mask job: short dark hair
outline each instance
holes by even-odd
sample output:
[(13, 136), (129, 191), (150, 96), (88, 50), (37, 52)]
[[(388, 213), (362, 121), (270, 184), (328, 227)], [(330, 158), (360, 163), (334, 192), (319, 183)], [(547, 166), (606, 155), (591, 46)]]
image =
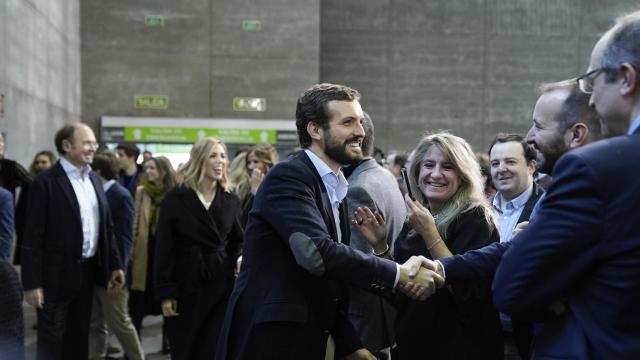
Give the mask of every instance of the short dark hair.
[(105, 178), (107, 180), (114, 180), (117, 178), (119, 167), (117, 157), (112, 151), (105, 150), (97, 153), (94, 157), (91, 167), (94, 171), (99, 172), (101, 177)]
[(521, 144), (527, 165), (536, 160), (537, 154), (535, 149), (529, 144), (525, 140), (522, 135), (516, 134), (510, 134), (498, 133), (490, 145), (488, 152), (489, 156), (490, 156), (491, 151), (495, 144), (499, 143), (516, 142)]
[(118, 150), (122, 150), (126, 155), (127, 156), (133, 158), (135, 162), (140, 154), (140, 150), (135, 144), (130, 142), (125, 142), (127, 143), (121, 143), (117, 145), (116, 149)]
[(307, 131), (307, 127), (308, 123), (313, 121), (324, 129), (329, 128), (329, 115), (327, 112), (327, 104), (331, 101), (352, 101), (360, 99), (360, 93), (356, 90), (346, 86), (325, 83), (315, 85), (304, 92), (297, 101), (296, 110), (296, 124), (299, 142), (302, 148), (308, 148), (311, 144), (312, 140)]
[(365, 120), (363, 124), (363, 127), (365, 135), (363, 136), (361, 148), (362, 148), (363, 155), (368, 157), (373, 155), (375, 138), (375, 132), (374, 125), (369, 115), (365, 111), (364, 116)]
[(616, 20), (616, 24), (608, 31), (610, 37), (602, 56), (600, 66), (606, 68), (606, 81), (612, 81), (616, 78), (617, 72), (611, 70), (618, 70), (623, 63), (629, 63), (634, 65), (636, 69), (640, 69), (640, 48), (637, 41), (640, 37), (640, 10), (621, 17)]
[(403, 167), (405, 167), (408, 160), (408, 155), (403, 153), (397, 153), (393, 158), (392, 165), (396, 165), (402, 168)]
[(603, 137), (600, 118), (593, 106), (589, 106), (590, 94), (586, 94), (580, 90), (578, 85), (575, 79), (571, 79), (552, 83), (543, 84), (540, 88), (540, 95), (557, 90), (566, 90), (569, 94), (563, 104), (562, 111), (554, 119), (562, 129), (567, 129), (577, 123), (582, 123), (586, 124), (593, 139), (597, 140)]
[(77, 122), (72, 124), (67, 124), (57, 131), (54, 137), (54, 141), (56, 148), (57, 152), (61, 155), (65, 154), (63, 147), (63, 141), (66, 140), (73, 144), (75, 131), (78, 127)]

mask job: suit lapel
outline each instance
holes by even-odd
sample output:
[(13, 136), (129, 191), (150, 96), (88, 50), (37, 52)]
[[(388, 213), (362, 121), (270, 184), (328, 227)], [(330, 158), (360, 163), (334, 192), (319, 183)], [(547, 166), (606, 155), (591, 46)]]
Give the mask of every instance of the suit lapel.
[(81, 218), (80, 214), (79, 203), (76, 196), (72, 185), (67, 175), (59, 161), (56, 165), (56, 180), (61, 189), (63, 193), (67, 199), (73, 210), (74, 217), (77, 219), (79, 224), (81, 225)]

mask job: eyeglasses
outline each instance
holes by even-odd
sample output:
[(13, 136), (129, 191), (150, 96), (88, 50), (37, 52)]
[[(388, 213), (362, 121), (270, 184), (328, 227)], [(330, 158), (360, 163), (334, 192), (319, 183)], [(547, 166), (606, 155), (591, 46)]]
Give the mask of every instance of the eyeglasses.
[(602, 67), (595, 69), (584, 74), (577, 78), (576, 79), (579, 88), (583, 93), (587, 94), (591, 94), (593, 91), (595, 78), (603, 71), (609, 70), (607, 67)]

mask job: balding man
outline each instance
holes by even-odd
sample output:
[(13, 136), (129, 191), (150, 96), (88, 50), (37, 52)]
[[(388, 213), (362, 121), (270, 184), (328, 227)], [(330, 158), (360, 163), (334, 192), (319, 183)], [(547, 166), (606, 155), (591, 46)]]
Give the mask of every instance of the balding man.
[(106, 287), (108, 282), (111, 288), (121, 287), (124, 283), (124, 274), (114, 238), (107, 201), (99, 178), (89, 167), (97, 148), (96, 140), (93, 131), (86, 124), (76, 123), (62, 127), (55, 135), (55, 144), (61, 159), (51, 168), (40, 175), (32, 185), (28, 201), (29, 216), (25, 233), (22, 274), (25, 300), (37, 309), (38, 325), (38, 359), (88, 359), (88, 337), (93, 291), (96, 284)]

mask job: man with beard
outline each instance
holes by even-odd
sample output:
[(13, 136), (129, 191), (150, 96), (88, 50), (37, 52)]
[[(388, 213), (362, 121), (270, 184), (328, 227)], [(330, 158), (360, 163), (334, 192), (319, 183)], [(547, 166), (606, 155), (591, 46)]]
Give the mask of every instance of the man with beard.
[[(613, 27), (602, 36), (593, 49), (588, 72), (578, 78), (580, 89), (587, 94), (610, 134), (619, 136), (594, 143), (561, 156), (553, 170), (554, 180), (535, 218), (516, 238), (497, 269), (494, 280), (494, 302), (498, 309), (519, 318), (545, 321), (538, 335), (534, 351), (536, 359), (636, 359), (640, 358), (640, 252), (640, 168), (637, 163), (640, 146), (640, 48), (640, 11), (619, 19)], [(565, 302), (567, 311), (557, 316), (549, 316), (545, 309), (558, 300)]]
[(348, 284), (382, 295), (389, 295), (396, 286), (411, 288), (413, 283), (420, 284), (415, 292), (409, 291), (410, 297), (427, 298), (443, 280), (436, 274), (419, 266), (428, 264), (427, 259), (413, 258), (403, 265), (349, 248), (349, 226), (344, 199), (348, 186), (340, 166), (361, 162), (364, 117), (356, 90), (341, 85), (319, 84), (309, 89), (297, 100), (296, 125), (302, 151), (268, 171), (256, 195), (246, 228), (242, 267), (229, 302), (218, 345), (217, 359), (329, 359), (346, 357), (350, 359), (376, 359), (361, 344), (357, 334), (347, 317)]
[[(526, 139), (537, 151), (537, 169), (541, 172), (550, 173), (558, 159), (563, 154), (597, 140), (601, 139), (601, 130), (600, 119), (594, 110), (589, 105), (589, 96), (580, 91), (575, 81), (564, 81), (541, 86), (541, 94), (534, 108), (533, 115), (533, 124), (528, 133)], [(480, 249), (469, 251), (463, 254), (439, 259), (440, 270), (446, 275), (445, 280), (448, 284), (485, 278), (493, 276), (504, 253), (512, 244), (513, 239), (506, 242), (492, 244)], [(530, 218), (536, 217), (537, 209), (544, 198), (544, 193), (534, 208)], [(519, 224), (517, 230), (522, 230), (525, 224)]]

